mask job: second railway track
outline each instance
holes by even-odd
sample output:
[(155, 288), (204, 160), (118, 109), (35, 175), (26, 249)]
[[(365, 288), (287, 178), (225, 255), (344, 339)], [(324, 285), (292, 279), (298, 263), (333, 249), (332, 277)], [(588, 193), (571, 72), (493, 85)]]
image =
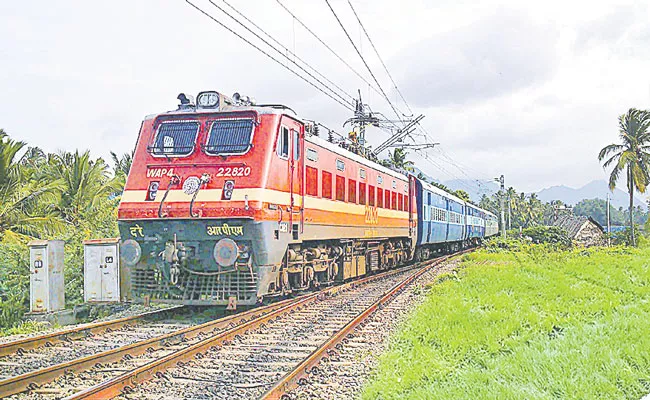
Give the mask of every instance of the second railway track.
[(257, 398), (271, 388), (287, 374), (332, 340), (332, 336), (380, 305), (388, 293), (421, 273), (423, 269), (404, 268), (310, 294), (193, 327), (188, 327), (76, 360), (37, 371), (0, 382), (0, 397), (7, 395), (22, 399), (61, 398), (73, 399), (90, 398), (112, 398), (118, 396), (129, 399), (158, 398), (164, 393), (164, 398)]

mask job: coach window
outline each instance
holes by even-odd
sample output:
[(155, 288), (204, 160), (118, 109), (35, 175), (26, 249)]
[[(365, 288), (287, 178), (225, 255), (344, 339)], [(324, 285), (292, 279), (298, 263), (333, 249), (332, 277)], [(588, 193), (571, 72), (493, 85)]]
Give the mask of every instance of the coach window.
[(398, 195), (398, 210), (402, 211), (404, 210), (403, 205), (403, 196), (400, 192)]
[(366, 184), (364, 183), (359, 183), (359, 204), (364, 205), (366, 204)]
[(386, 189), (385, 191), (384, 189), (384, 206), (386, 209), (390, 209), (390, 190)]
[(375, 187), (371, 185), (369, 185), (368, 188), (368, 205), (373, 206), (375, 206)]
[(284, 159), (288, 159), (289, 151), (289, 129), (283, 126), (281, 128), (276, 147), (276, 152), (278, 156)]
[(306, 194), (312, 196), (318, 196), (318, 171), (315, 167), (306, 166)]
[(377, 178), (377, 182), (380, 186), (383, 182), (383, 179), (381, 175), (378, 175)]
[(360, 179), (366, 179), (366, 170), (362, 168), (360, 168), (359, 171), (359, 175)]
[(332, 197), (332, 177), (331, 173), (324, 171), (322, 173), (322, 197), (325, 198), (331, 199)]
[(345, 181), (345, 177), (339, 176), (337, 174), (336, 179), (336, 200), (337, 200), (345, 202), (345, 185), (346, 187)]
[(377, 207), (383, 208), (383, 191), (382, 189), (378, 187), (377, 190)]
[(391, 201), (391, 209), (396, 210), (397, 208), (397, 194), (396, 192), (392, 192)]
[(348, 179), (348, 202), (353, 203), (357, 203), (356, 188), (357, 190), (357, 182), (354, 180), (350, 179), (349, 181)]
[(336, 162), (336, 167), (338, 171), (345, 171), (345, 163), (341, 160), (337, 159)]
[(306, 155), (308, 160), (310, 161), (317, 162), (318, 160), (318, 155), (317, 151), (311, 148), (307, 148)]

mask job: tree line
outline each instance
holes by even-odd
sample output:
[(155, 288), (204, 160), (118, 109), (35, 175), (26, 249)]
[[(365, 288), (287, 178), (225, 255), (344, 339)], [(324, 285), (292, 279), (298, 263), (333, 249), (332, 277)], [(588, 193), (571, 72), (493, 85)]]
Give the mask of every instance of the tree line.
[(41, 148), (28, 146), (25, 142), (13, 140), (4, 130), (0, 130), (0, 328), (10, 326), (17, 322), (27, 309), (29, 302), (29, 264), (27, 244), (31, 239), (61, 239), (65, 241), (65, 253), (64, 266), (66, 303), (73, 305), (82, 302), (83, 276), (83, 240), (102, 237), (118, 237), (116, 218), (117, 207), (131, 163), (131, 154), (117, 155), (112, 153), (111, 165), (101, 158), (93, 158), (88, 151), (46, 153)]

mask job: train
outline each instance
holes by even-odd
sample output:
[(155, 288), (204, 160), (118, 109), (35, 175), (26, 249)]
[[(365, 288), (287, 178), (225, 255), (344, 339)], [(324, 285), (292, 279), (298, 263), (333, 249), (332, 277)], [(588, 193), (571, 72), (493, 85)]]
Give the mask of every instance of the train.
[(242, 306), (254, 306), (267, 299), (291, 294), (393, 268), (411, 260), (424, 260), (436, 254), (469, 246), (497, 233), (498, 225), (495, 215), (434, 186), (407, 172), (388, 168), (355, 150), (321, 137), (314, 121), (300, 119), (292, 109), (280, 104), (257, 104), (249, 98), (238, 94), (227, 96), (217, 91), (202, 91), (194, 98), (180, 93), (178, 109), (147, 116), (142, 121), (130, 169), (118, 209), (121, 266), (133, 298), (191, 305)]

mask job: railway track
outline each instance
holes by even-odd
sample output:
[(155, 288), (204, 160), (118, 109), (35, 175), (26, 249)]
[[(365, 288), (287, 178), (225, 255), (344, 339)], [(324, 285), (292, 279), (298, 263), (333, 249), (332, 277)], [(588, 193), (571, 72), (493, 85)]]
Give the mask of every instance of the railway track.
[(165, 398), (207, 397), (226, 398), (256, 398), (272, 387), (270, 398), (278, 398), (304, 376), (294, 371), (304, 370), (303, 363), (316, 361), (349, 332), (432, 265), (421, 268), (403, 268), (284, 301), (199, 325), (182, 328), (125, 345), (54, 365), (0, 381), (0, 397), (9, 396), (22, 399), (41, 398), (65, 398), (69, 399), (98, 398), (160, 398), (162, 392)]
[(184, 306), (175, 306), (140, 314), (111, 320), (79, 325), (58, 331), (24, 338), (15, 341), (0, 343), (0, 380), (8, 378), (86, 355), (117, 347), (179, 329), (187, 324), (187, 322), (165, 320), (170, 317), (186, 311)]

